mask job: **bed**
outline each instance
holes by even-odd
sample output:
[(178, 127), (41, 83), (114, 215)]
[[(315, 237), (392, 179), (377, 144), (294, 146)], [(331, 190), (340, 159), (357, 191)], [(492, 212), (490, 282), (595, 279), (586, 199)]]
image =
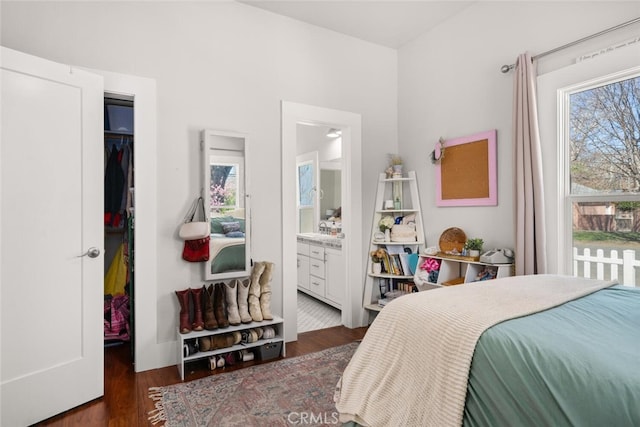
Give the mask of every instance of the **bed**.
[(245, 225), (244, 217), (234, 213), (211, 218), (210, 258), (209, 263), (209, 273), (213, 274), (226, 273), (236, 271), (245, 271), (246, 267), (246, 248)]
[(342, 422), (362, 425), (383, 426), (615, 426), (639, 426), (640, 420), (640, 289), (621, 286), (611, 282), (552, 275), (510, 277), (417, 293), (393, 300), (379, 313), (343, 374), (336, 391), (336, 406)]

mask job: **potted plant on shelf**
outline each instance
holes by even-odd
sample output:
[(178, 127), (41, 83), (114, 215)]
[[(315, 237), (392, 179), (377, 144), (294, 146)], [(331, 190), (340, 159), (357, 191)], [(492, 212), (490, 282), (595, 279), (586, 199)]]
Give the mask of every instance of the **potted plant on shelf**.
[(464, 246), (464, 249), (466, 249), (468, 253), (468, 255), (472, 257), (476, 257), (480, 256), (480, 252), (481, 252), (483, 247), (483, 243), (484, 243), (482, 238), (472, 238), (467, 240)]
[(395, 220), (392, 216), (386, 215), (380, 219), (380, 220), (378, 224), (380, 231), (384, 232), (385, 236), (385, 241), (388, 242), (390, 241), (390, 231), (394, 224), (395, 224)]
[(381, 248), (379, 248), (376, 250), (371, 252), (370, 254), (372, 262), (372, 273), (375, 274), (380, 274), (382, 270), (382, 261), (385, 255), (385, 250)]

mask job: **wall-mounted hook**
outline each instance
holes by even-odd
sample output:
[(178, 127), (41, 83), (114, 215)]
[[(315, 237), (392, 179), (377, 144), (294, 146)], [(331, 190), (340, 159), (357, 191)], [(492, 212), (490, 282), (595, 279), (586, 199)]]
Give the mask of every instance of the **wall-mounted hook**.
[[(431, 161), (434, 165), (435, 164), (439, 162), (444, 158), (445, 150), (445, 145), (444, 147), (445, 140), (441, 137), (440, 137), (436, 147), (431, 153)], [(439, 153), (436, 152), (439, 151)]]

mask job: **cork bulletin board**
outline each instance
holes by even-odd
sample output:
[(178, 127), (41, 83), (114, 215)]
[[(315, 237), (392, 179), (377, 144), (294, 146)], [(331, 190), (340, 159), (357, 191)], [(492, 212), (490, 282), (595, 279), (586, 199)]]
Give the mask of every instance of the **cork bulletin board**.
[(497, 206), (497, 178), (496, 155), (496, 129), (469, 136), (447, 140), (443, 143), (444, 155), (436, 166), (436, 183), (437, 189), (436, 202), (437, 206)]

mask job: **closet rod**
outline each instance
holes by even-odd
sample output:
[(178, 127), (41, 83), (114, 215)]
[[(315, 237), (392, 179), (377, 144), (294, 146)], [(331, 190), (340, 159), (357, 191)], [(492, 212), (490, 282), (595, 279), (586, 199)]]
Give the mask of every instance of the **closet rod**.
[[(559, 51), (573, 46), (583, 42), (622, 28), (640, 22), (640, 17), (628, 21), (615, 26), (590, 35), (569, 43), (534, 56), (530, 59), (533, 61), (540, 58)], [(502, 73), (507, 73), (515, 67), (515, 64), (506, 65), (505, 63), (500, 69)]]

